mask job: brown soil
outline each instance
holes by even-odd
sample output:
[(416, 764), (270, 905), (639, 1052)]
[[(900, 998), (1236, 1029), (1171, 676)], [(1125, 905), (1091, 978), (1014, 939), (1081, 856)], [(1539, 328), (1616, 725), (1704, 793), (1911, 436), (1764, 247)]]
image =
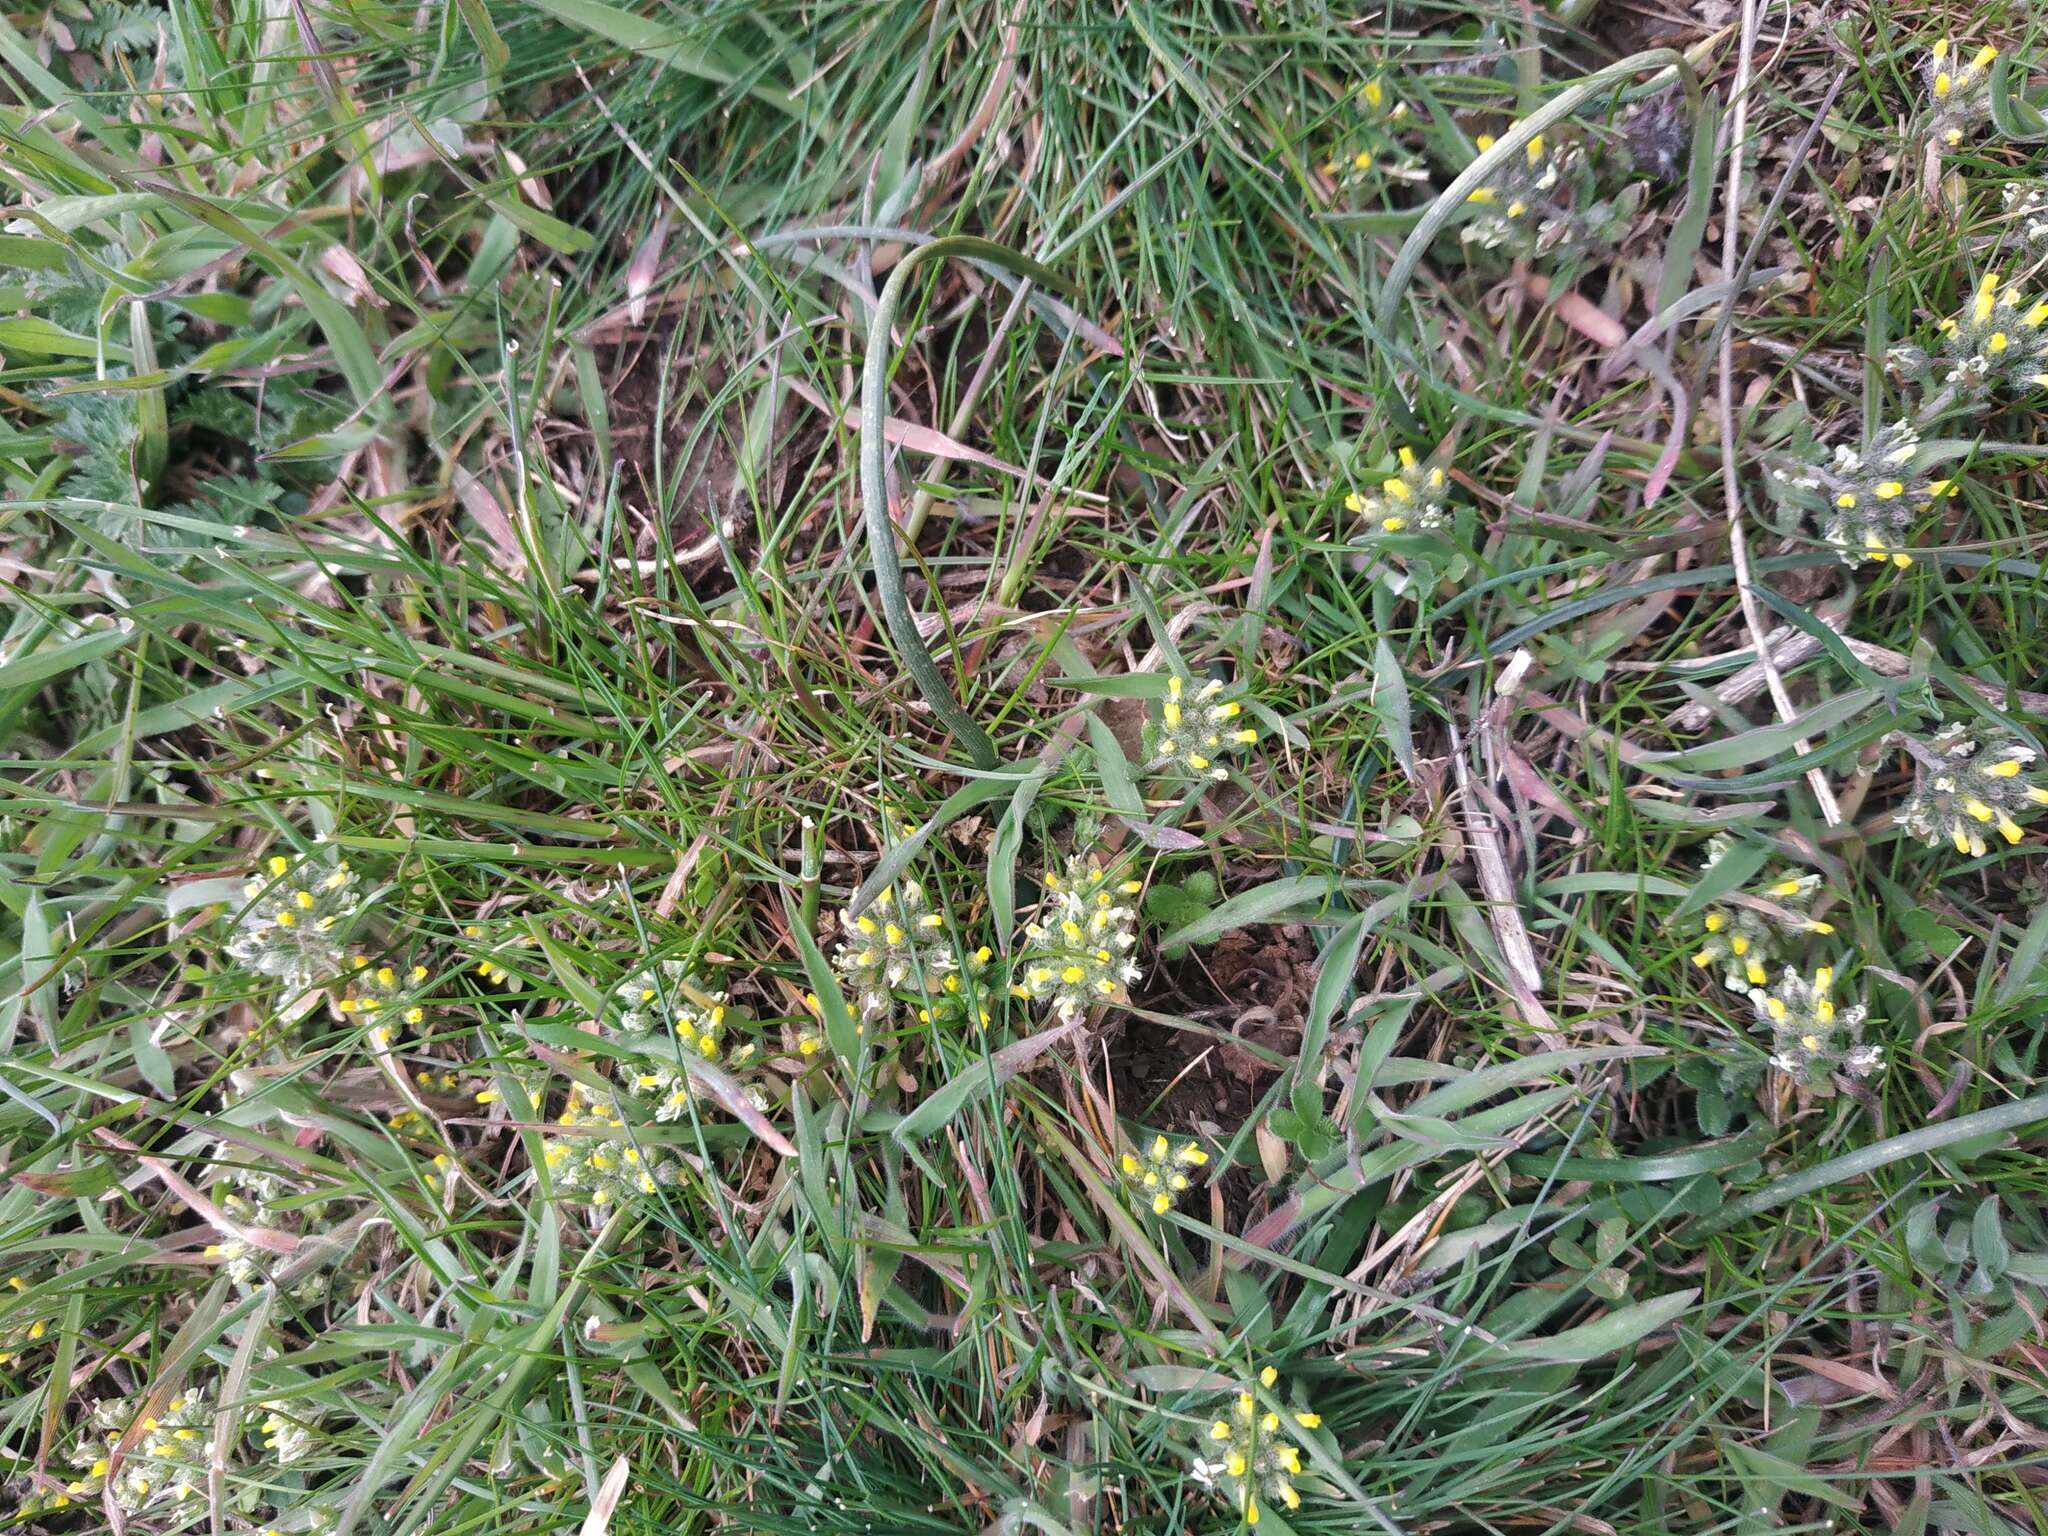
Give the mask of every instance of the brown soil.
[[(1132, 994), (1135, 1007), (1197, 1020), (1287, 1058), (1295, 1054), (1313, 981), (1315, 953), (1305, 928), (1288, 925), (1232, 931), (1213, 945), (1158, 964)], [(1276, 1070), (1258, 1055), (1204, 1033), (1133, 1017), (1112, 1052), (1112, 1075), (1120, 1114), (1145, 1124), (1175, 1131), (1208, 1127), (1229, 1137), (1249, 1118)]]
[[(611, 440), (621, 476), (621, 496), (631, 532), (633, 558), (649, 559), (658, 557), (657, 518), (666, 517), (669, 548), (678, 553), (698, 548), (709, 538), (716, 515), (731, 519), (736, 541), (749, 536), (752, 515), (742, 515), (737, 467), (729, 441), (741, 427), (737, 417), (707, 427), (702, 418), (703, 400), (721, 387), (723, 379), (706, 373), (674, 350), (675, 320), (659, 318), (646, 330), (595, 348), (599, 372), (608, 381)], [(715, 546), (680, 566), (700, 600), (730, 588), (722, 553)]]

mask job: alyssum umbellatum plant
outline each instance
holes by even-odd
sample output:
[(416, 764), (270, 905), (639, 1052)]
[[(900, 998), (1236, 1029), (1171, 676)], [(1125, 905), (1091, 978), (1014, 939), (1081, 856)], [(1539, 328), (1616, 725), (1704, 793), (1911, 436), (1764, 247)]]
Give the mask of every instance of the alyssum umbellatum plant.
[(1190, 1170), (1207, 1164), (1208, 1156), (1196, 1143), (1189, 1141), (1174, 1149), (1165, 1135), (1157, 1134), (1142, 1153), (1127, 1151), (1119, 1159), (1119, 1170), (1125, 1186), (1156, 1215), (1164, 1215), (1173, 1205), (1176, 1197), (1190, 1187)]
[(334, 976), (342, 966), (346, 933), (360, 906), (355, 874), (345, 859), (326, 863), (310, 857), (296, 863), (279, 853), (266, 859), (267, 877), (252, 877), (244, 886), (245, 905), (225, 946), (228, 956), (251, 973), (303, 990)]
[(1382, 481), (1377, 495), (1348, 494), (1344, 503), (1347, 511), (1363, 518), (1370, 533), (1427, 532), (1443, 527), (1450, 520), (1447, 506), (1448, 476), (1440, 463), (1421, 464), (1413, 450), (1405, 446), (1397, 449), (1398, 471)]
[(1159, 716), (1150, 725), (1151, 754), (1147, 766), (1152, 771), (1189, 779), (1225, 780), (1228, 771), (1217, 762), (1219, 756), (1256, 742), (1257, 730), (1237, 723), (1243, 708), (1238, 700), (1225, 697), (1225, 685), (1219, 680), (1208, 680), (1190, 696), (1187, 680), (1177, 672), (1168, 677), (1168, 697), (1161, 703)]
[[(1302, 1476), (1303, 1462), (1294, 1432), (1319, 1428), (1322, 1419), (1312, 1411), (1296, 1410), (1286, 1424), (1278, 1412), (1260, 1409), (1253, 1391), (1240, 1390), (1227, 1416), (1216, 1418), (1208, 1427), (1204, 1449), (1190, 1468), (1198, 1483), (1220, 1490), (1234, 1505), (1247, 1525), (1258, 1525), (1262, 1515), (1261, 1501), (1291, 1511), (1298, 1509), (1302, 1500), (1294, 1482)], [(1277, 1369), (1267, 1365), (1260, 1373), (1260, 1384), (1270, 1391), (1278, 1381)]]
[(1832, 1071), (1841, 1070), (1855, 1077), (1867, 1076), (1876, 1069), (1882, 1057), (1876, 1047), (1863, 1043), (1862, 1026), (1868, 1012), (1861, 1004), (1841, 1005), (1834, 1000), (1835, 974), (1833, 967), (1818, 966), (1809, 979), (1788, 965), (1769, 989), (1754, 988), (1749, 995), (1759, 1018), (1771, 1031), (1771, 1064), (1809, 1087), (1821, 1085)]
[(1063, 875), (1049, 870), (1043, 877), (1045, 896), (1036, 919), (1025, 926), (1026, 941), (1016, 961), (1012, 991), (1018, 998), (1051, 1003), (1054, 1014), (1063, 1020), (1077, 1019), (1092, 1007), (1124, 999), (1126, 986), (1143, 974), (1131, 956), (1137, 942), (1135, 909), (1120, 902), (1143, 891), (1138, 880), (1112, 881), (1095, 855), (1069, 854)]
[(1951, 846), (1957, 854), (1980, 858), (1987, 850), (1986, 830), (1994, 831), (2008, 844), (2018, 844), (2024, 834), (2017, 818), (2048, 804), (2048, 789), (2031, 781), (2030, 768), (2038, 756), (2033, 748), (2008, 735), (1956, 721), (1925, 741), (1899, 733), (1895, 738), (1914, 760), (1914, 791), (1896, 818), (1908, 833), (1932, 846)]
[(845, 981), (863, 1020), (878, 1018), (892, 1010), (898, 989), (943, 990), (944, 978), (959, 966), (943, 915), (931, 908), (922, 886), (912, 879), (880, 891), (866, 912), (857, 915), (849, 910), (841, 914), (842, 939), (832, 960)]

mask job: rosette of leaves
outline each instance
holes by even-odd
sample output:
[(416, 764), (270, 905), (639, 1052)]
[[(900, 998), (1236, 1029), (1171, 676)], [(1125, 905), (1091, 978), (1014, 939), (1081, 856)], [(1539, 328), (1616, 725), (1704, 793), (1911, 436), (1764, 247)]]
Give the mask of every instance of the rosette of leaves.
[(1903, 1231), (1907, 1255), (1917, 1273), (1932, 1283), (1948, 1303), (1955, 1346), (1968, 1357), (1986, 1361), (2000, 1355), (2033, 1329), (2048, 1299), (2048, 1232), (2037, 1209), (2018, 1202), (2008, 1218), (1996, 1196), (1987, 1196), (1968, 1212), (1946, 1210), (1938, 1197), (1920, 1204), (1909, 1214)]

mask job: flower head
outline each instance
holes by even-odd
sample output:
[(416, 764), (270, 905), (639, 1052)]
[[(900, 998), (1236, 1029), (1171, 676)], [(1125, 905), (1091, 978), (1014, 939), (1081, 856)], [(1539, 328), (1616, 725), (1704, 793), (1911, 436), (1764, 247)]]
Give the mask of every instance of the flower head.
[(1904, 568), (1914, 563), (1906, 548), (1912, 526), (1941, 501), (1957, 495), (1958, 484), (1951, 478), (1933, 477), (1920, 465), (1920, 434), (1903, 418), (1880, 429), (1861, 449), (1837, 445), (1830, 462), (1797, 474), (1779, 468), (1773, 474), (1788, 497), (1804, 506), (1820, 525), (1823, 537), (1839, 551), (1844, 562), (1871, 560)]
[[(130, 1515), (165, 1500), (179, 1505), (196, 1497), (202, 1500), (206, 1492), (215, 1416), (206, 1388), (195, 1388), (170, 1399), (159, 1412), (142, 1420), (143, 1434), (125, 1456), (110, 1488), (114, 1503)], [(105, 1457), (96, 1457), (92, 1467), (100, 1478), (106, 1477)]]
[(1026, 925), (1026, 943), (1019, 954), (1012, 992), (1022, 999), (1051, 1002), (1056, 1015), (1063, 1019), (1077, 1018), (1094, 1006), (1123, 999), (1127, 983), (1138, 980), (1142, 973), (1130, 957), (1137, 944), (1135, 909), (1121, 904), (1117, 897), (1137, 895), (1143, 887), (1135, 880), (1113, 884), (1094, 855), (1069, 855), (1063, 875), (1048, 870), (1042, 880), (1047, 893), (1036, 920)]
[(943, 987), (943, 980), (958, 964), (943, 915), (931, 909), (923, 888), (917, 881), (907, 880), (878, 894), (867, 911), (857, 915), (848, 910), (840, 916), (843, 939), (832, 958), (835, 967), (845, 979), (863, 1019), (885, 1015), (894, 1004), (894, 992), (904, 988), (933, 989)]
[(2048, 300), (2029, 300), (2015, 284), (2001, 288), (1997, 272), (1984, 275), (1967, 306), (1956, 316), (1945, 319), (1937, 326), (1943, 338), (1943, 354), (1950, 365), (1943, 382), (1966, 390), (1995, 385), (2015, 392), (2048, 385)]
[(324, 861), (312, 855), (296, 863), (279, 853), (266, 859), (265, 874), (251, 878), (244, 886), (245, 904), (225, 948), (229, 957), (256, 975), (278, 979), (302, 991), (332, 976), (341, 966), (347, 932), (360, 908), (356, 877), (346, 860)]
[(1977, 857), (1988, 851), (1987, 830), (1994, 831), (2008, 843), (2018, 843), (2024, 834), (2016, 818), (2048, 804), (2048, 791), (2031, 778), (2036, 750), (2009, 736), (1994, 741), (1981, 730), (1958, 722), (1945, 728), (1926, 743), (1908, 742), (1916, 765), (1916, 787), (1897, 819), (1908, 832), (1933, 846), (1950, 845), (1960, 854)]
[(1193, 1141), (1184, 1142), (1178, 1149), (1172, 1148), (1167, 1137), (1162, 1134), (1155, 1136), (1142, 1152), (1125, 1152), (1120, 1159), (1119, 1171), (1126, 1188), (1157, 1215), (1164, 1215), (1172, 1207), (1175, 1197), (1190, 1187), (1190, 1170), (1207, 1164), (1208, 1154)]
[[(537, 941), (532, 933), (523, 931), (509, 937), (492, 952), (478, 955), (473, 971), (491, 985), (514, 991), (522, 985), (523, 979), (504, 965), (500, 957), (506, 949), (518, 950), (532, 948)], [(463, 936), (472, 941), (485, 939), (485, 930), (477, 924), (468, 924), (462, 929)]]
[(1929, 131), (1939, 145), (1957, 147), (1968, 132), (1991, 116), (1991, 90), (1990, 69), (1999, 51), (1989, 44), (1978, 49), (1966, 63), (1953, 53), (1947, 38), (1935, 41), (1922, 67), (1928, 90), (1930, 113)]
[(1805, 911), (1820, 883), (1817, 875), (1782, 877), (1749, 894), (1764, 906), (1745, 903), (1718, 903), (1708, 906), (1700, 922), (1705, 935), (1700, 948), (1692, 955), (1693, 963), (1703, 969), (1719, 967), (1725, 986), (1743, 993), (1767, 983), (1769, 966), (1783, 954), (1785, 936), (1833, 933), (1833, 925), (1808, 917)]
[(1224, 697), (1225, 684), (1211, 678), (1190, 695), (1186, 679), (1176, 672), (1168, 677), (1168, 698), (1160, 705), (1160, 714), (1147, 726), (1150, 754), (1147, 769), (1189, 779), (1225, 780), (1228, 771), (1217, 762), (1219, 757), (1257, 741), (1257, 730), (1241, 723), (1242, 705), (1237, 699)]
[(1772, 1065), (1810, 1085), (1822, 1083), (1837, 1068), (1860, 1078), (1875, 1070), (1881, 1057), (1876, 1047), (1863, 1044), (1861, 1027), (1868, 1011), (1861, 1005), (1841, 1005), (1834, 999), (1835, 975), (1832, 967), (1822, 966), (1809, 979), (1787, 966), (1773, 987), (1753, 989), (1749, 995), (1760, 1021), (1769, 1028), (1772, 1039)]
[[(1204, 1437), (1203, 1451), (1190, 1468), (1198, 1483), (1221, 1490), (1236, 1506), (1246, 1524), (1255, 1526), (1261, 1518), (1261, 1501), (1293, 1512), (1302, 1501), (1294, 1483), (1304, 1471), (1299, 1443), (1300, 1431), (1318, 1428), (1322, 1420), (1314, 1412), (1296, 1411), (1284, 1418), (1279, 1412), (1261, 1408), (1252, 1389), (1240, 1390), (1227, 1414), (1212, 1421)], [(1260, 1384), (1270, 1390), (1277, 1383), (1279, 1373), (1270, 1365), (1260, 1372)]]
[(609, 1097), (587, 1093), (580, 1083), (573, 1086), (557, 1123), (564, 1133), (549, 1139), (543, 1158), (559, 1197), (600, 1207), (654, 1193), (677, 1182), (681, 1166), (671, 1153), (651, 1144), (640, 1144), (629, 1137), (616, 1104)]
[(416, 1028), (425, 1021), (425, 1009), (413, 996), (429, 975), (426, 967), (417, 964), (402, 968), (374, 962), (367, 956), (357, 952), (348, 957), (343, 995), (335, 1005), (342, 1014), (362, 1019), (378, 1048), (389, 1048), (395, 1039), (395, 1026), (400, 1022)]
[[(935, 1021), (950, 1026), (965, 1025), (969, 1017), (969, 1002), (963, 979), (980, 977), (993, 957), (993, 949), (985, 944), (968, 956), (961, 967), (944, 975), (930, 1007), (921, 1006), (916, 1010), (919, 1023), (931, 1024)], [(973, 1008), (975, 1027), (986, 1028), (994, 1018), (978, 990)]]
[(1413, 450), (1403, 446), (1398, 451), (1399, 470), (1381, 482), (1379, 494), (1363, 495), (1354, 492), (1346, 496), (1345, 509), (1363, 519), (1365, 531), (1372, 534), (1435, 530), (1449, 522), (1447, 506), (1448, 480), (1445, 469), (1439, 464), (1420, 465)]
[(2013, 227), (2010, 236), (2030, 253), (2038, 253), (2048, 248), (2048, 184), (2010, 182), (2002, 188), (2002, 202), (2004, 210)]
[[(1556, 187), (1565, 164), (1565, 153), (1552, 147), (1541, 133), (1536, 135), (1492, 172), (1490, 178), (1467, 194), (1467, 203), (1479, 206), (1480, 214), (1461, 228), (1461, 240), (1492, 249), (1519, 236), (1535, 213), (1549, 207), (1548, 194)], [(1473, 142), (1482, 155), (1498, 142), (1492, 134), (1479, 134)]]
[(613, 992), (616, 1026), (625, 1038), (649, 1046), (648, 1060), (629, 1064), (624, 1079), (636, 1095), (653, 1103), (657, 1121), (675, 1120), (684, 1113), (693, 1094), (688, 1073), (679, 1058), (683, 1053), (739, 1071), (753, 1064), (759, 1051), (756, 1041), (731, 1039), (732, 1019), (725, 992), (712, 990), (679, 961), (664, 961), (629, 976)]
[(271, 1453), (278, 1464), (287, 1465), (303, 1458), (313, 1449), (315, 1424), (309, 1416), (318, 1414), (317, 1404), (304, 1398), (290, 1401), (265, 1400), (260, 1405), (266, 1414), (257, 1427), (262, 1446)]

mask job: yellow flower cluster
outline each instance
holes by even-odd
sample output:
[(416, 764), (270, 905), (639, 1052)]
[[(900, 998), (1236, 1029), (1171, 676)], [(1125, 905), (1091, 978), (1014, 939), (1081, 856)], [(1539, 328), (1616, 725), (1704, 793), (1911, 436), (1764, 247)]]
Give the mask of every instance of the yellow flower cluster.
[(279, 1465), (287, 1465), (303, 1458), (313, 1447), (313, 1427), (304, 1417), (309, 1405), (302, 1401), (290, 1403), (267, 1399), (260, 1405), (266, 1413), (259, 1426), (260, 1442)]
[(1177, 672), (1168, 677), (1168, 697), (1161, 703), (1159, 715), (1149, 724), (1150, 750), (1148, 770), (1185, 778), (1222, 781), (1228, 772), (1216, 762), (1219, 756), (1257, 742), (1257, 729), (1237, 724), (1243, 708), (1239, 700), (1223, 698), (1225, 684), (1211, 678), (1190, 696), (1186, 679)]
[(1449, 517), (1447, 506), (1448, 481), (1445, 469), (1439, 464), (1421, 465), (1412, 449), (1403, 446), (1398, 451), (1398, 473), (1383, 480), (1378, 494), (1363, 496), (1355, 492), (1346, 496), (1345, 510), (1364, 519), (1372, 533), (1433, 530), (1445, 525)]
[(551, 1138), (543, 1155), (557, 1193), (563, 1198), (605, 1208), (616, 1201), (654, 1193), (661, 1187), (675, 1183), (680, 1169), (673, 1158), (629, 1142), (618, 1107), (607, 1099), (588, 1094), (579, 1083), (573, 1086), (557, 1123), (562, 1130), (573, 1133)]
[(1802, 909), (1812, 898), (1820, 882), (1817, 875), (1780, 878), (1751, 894), (1772, 906), (1766, 909), (1738, 903), (1712, 904), (1701, 918), (1706, 938), (1691, 960), (1702, 969), (1720, 966), (1725, 986), (1743, 993), (1768, 982), (1768, 967), (1782, 954), (1784, 935), (1832, 935), (1833, 925), (1807, 916)]
[(1969, 61), (1959, 66), (1951, 55), (1951, 43), (1944, 37), (1933, 44), (1924, 65), (1931, 107), (1930, 132), (1939, 143), (1950, 148), (1959, 145), (1967, 132), (1990, 116), (1990, 70), (1999, 50), (1989, 44), (1979, 48)]
[(1175, 1197), (1191, 1187), (1188, 1170), (1206, 1165), (1209, 1156), (1192, 1140), (1174, 1150), (1165, 1135), (1156, 1135), (1144, 1153), (1125, 1152), (1120, 1159), (1120, 1171), (1124, 1183), (1134, 1196), (1147, 1204), (1155, 1215), (1164, 1215), (1174, 1204)]
[[(1215, 1419), (1208, 1428), (1205, 1453), (1194, 1462), (1192, 1472), (1198, 1483), (1218, 1489), (1232, 1500), (1246, 1524), (1255, 1526), (1261, 1518), (1261, 1500), (1294, 1512), (1302, 1502), (1294, 1482), (1304, 1470), (1296, 1431), (1316, 1429), (1322, 1423), (1319, 1415), (1305, 1410), (1293, 1412), (1287, 1425), (1277, 1411), (1261, 1410), (1252, 1390), (1240, 1391), (1228, 1416)], [(1279, 1381), (1276, 1369), (1269, 1365), (1260, 1372), (1260, 1385), (1270, 1390)]]
[(1833, 967), (1818, 967), (1809, 980), (1788, 966), (1770, 989), (1755, 988), (1750, 995), (1759, 1017), (1772, 1030), (1772, 1065), (1810, 1084), (1821, 1082), (1837, 1067), (1859, 1078), (1874, 1071), (1882, 1058), (1877, 1048), (1863, 1043), (1862, 1026), (1868, 1011), (1861, 1005), (1841, 1006), (1834, 1000), (1835, 974)]
[(679, 1052), (738, 1071), (752, 1065), (759, 1051), (754, 1040), (729, 1041), (732, 1020), (725, 992), (713, 990), (679, 961), (664, 961), (627, 978), (614, 990), (615, 1020), (622, 1036), (649, 1047), (649, 1060), (633, 1065), (626, 1078), (635, 1094), (652, 1102), (657, 1121), (677, 1120), (685, 1111), (693, 1095), (688, 1072), (677, 1057)]
[(1409, 104), (1396, 98), (1378, 77), (1363, 82), (1357, 94), (1365, 109), (1361, 126), (1362, 146), (1331, 155), (1320, 167), (1324, 176), (1333, 180), (1349, 180), (1361, 178), (1380, 168), (1396, 168), (1406, 172), (1410, 167), (1410, 160), (1401, 153), (1399, 144), (1389, 135), (1387, 127), (1409, 117)]
[(1950, 845), (1961, 855), (1980, 858), (1987, 850), (1986, 830), (1994, 830), (2008, 844), (2017, 844), (2025, 833), (2016, 818), (2048, 805), (2048, 789), (2034, 783), (2029, 774), (2037, 756), (2035, 749), (2009, 737), (1993, 744), (1972, 727), (1959, 723), (1945, 728), (1927, 743), (1908, 743), (1916, 762), (1916, 788), (1897, 819), (1908, 832), (1933, 846)]
[[(22, 1356), (30, 1346), (43, 1340), (48, 1333), (48, 1321), (42, 1318), (35, 1318), (25, 1323), (14, 1324), (0, 1330), (0, 1366), (10, 1365)], [(6, 1286), (15, 1294), (26, 1294), (31, 1290), (30, 1280), (19, 1274), (8, 1277)]]
[(297, 865), (280, 853), (266, 859), (267, 876), (252, 877), (244, 886), (245, 903), (225, 948), (229, 957), (253, 973), (280, 980), (302, 990), (330, 977), (343, 962), (345, 930), (360, 908), (355, 875), (345, 859), (323, 868), (310, 858)]
[[(479, 957), (474, 966), (475, 973), (492, 985), (511, 990), (522, 986), (522, 978), (507, 968), (497, 954), (486, 954)], [(532, 948), (537, 942), (532, 933), (522, 932), (511, 936), (499, 949), (522, 950)], [(485, 938), (485, 931), (480, 925), (468, 924), (462, 930), (464, 938), (478, 940)]]
[(1011, 992), (1021, 999), (1050, 1002), (1057, 1017), (1076, 1019), (1093, 1007), (1124, 998), (1126, 985), (1142, 975), (1131, 956), (1137, 942), (1135, 909), (1118, 903), (1117, 896), (1136, 896), (1143, 888), (1136, 879), (1113, 884), (1095, 855), (1071, 854), (1063, 875), (1048, 870), (1042, 879), (1046, 894), (1037, 919), (1025, 925), (1026, 943), (1017, 961), (1022, 979), (1013, 983)]
[(387, 1050), (395, 1040), (392, 1018), (416, 1027), (425, 1021), (425, 1009), (409, 996), (429, 975), (425, 966), (415, 964), (402, 973), (391, 965), (374, 965), (368, 956), (359, 953), (350, 955), (344, 993), (335, 1005), (341, 1014), (363, 1018), (375, 1046)]
[(1849, 562), (1868, 560), (1907, 568), (1914, 562), (1906, 547), (1912, 525), (1943, 501), (1956, 495), (1960, 486), (1952, 478), (1931, 476), (1917, 464), (1921, 446), (1920, 433), (1903, 418), (1885, 426), (1860, 451), (1844, 445), (1836, 446), (1831, 463), (1789, 483), (1819, 498), (1822, 535)]
[(1938, 326), (1949, 367), (1943, 381), (1965, 391), (1993, 384), (2016, 391), (2048, 385), (2048, 300), (2030, 300), (2015, 283), (2002, 287), (1999, 274), (1990, 271), (1981, 280), (1968, 306), (1958, 315), (1943, 319)]
[[(176, 1504), (206, 1493), (211, 1440), (214, 1433), (214, 1414), (203, 1390), (194, 1390), (170, 1399), (160, 1414), (142, 1419), (142, 1435), (123, 1460), (111, 1489), (115, 1503), (127, 1513), (134, 1513), (167, 1498)], [(106, 1477), (105, 1459), (96, 1459), (85, 1481), (89, 1489), (94, 1480)]]
[[(1488, 248), (1499, 246), (1517, 235), (1531, 213), (1543, 207), (1547, 194), (1557, 186), (1563, 167), (1563, 156), (1549, 145), (1543, 135), (1537, 134), (1493, 173), (1490, 179), (1467, 194), (1467, 203), (1479, 206), (1483, 212), (1461, 229), (1461, 239)], [(1498, 142), (1492, 134), (1479, 134), (1473, 142), (1482, 155)]]
[(843, 939), (832, 959), (854, 997), (856, 1010), (864, 1019), (879, 1017), (893, 1009), (897, 989), (943, 990), (945, 978), (959, 967), (943, 915), (931, 909), (920, 883), (908, 879), (896, 887), (885, 888), (866, 911), (857, 915), (848, 910), (841, 915)]

